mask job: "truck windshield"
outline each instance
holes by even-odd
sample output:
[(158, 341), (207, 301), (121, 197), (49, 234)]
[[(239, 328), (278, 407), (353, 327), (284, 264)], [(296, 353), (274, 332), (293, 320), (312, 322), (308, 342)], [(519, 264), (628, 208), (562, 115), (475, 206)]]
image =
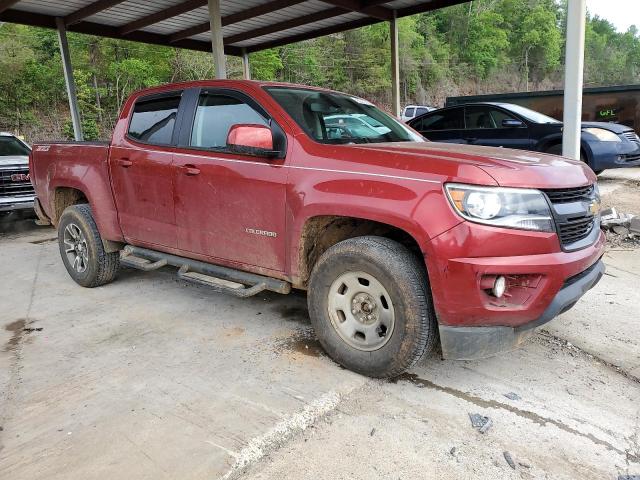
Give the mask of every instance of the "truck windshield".
[(0, 136), (0, 157), (5, 156), (29, 156), (29, 148), (24, 144), (14, 137), (8, 136)]
[(387, 142), (422, 142), (427, 141), (403, 124), (377, 108), (372, 103), (360, 98), (338, 93), (294, 87), (266, 87), (265, 89), (309, 136), (317, 142), (331, 144), (341, 144)]

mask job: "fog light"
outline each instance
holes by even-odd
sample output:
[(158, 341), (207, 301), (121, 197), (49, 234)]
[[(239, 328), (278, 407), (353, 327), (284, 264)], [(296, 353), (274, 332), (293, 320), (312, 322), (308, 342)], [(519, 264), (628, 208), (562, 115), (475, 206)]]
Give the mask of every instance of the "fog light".
[(492, 290), (493, 295), (498, 298), (502, 297), (505, 291), (506, 287), (506, 278), (503, 276), (498, 276), (495, 281)]

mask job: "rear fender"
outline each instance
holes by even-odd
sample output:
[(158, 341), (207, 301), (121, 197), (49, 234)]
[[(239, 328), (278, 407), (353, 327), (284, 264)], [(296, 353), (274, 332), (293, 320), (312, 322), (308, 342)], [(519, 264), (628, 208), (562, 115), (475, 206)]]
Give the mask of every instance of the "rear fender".
[(94, 169), (85, 167), (82, 179), (75, 175), (70, 176), (54, 175), (49, 182), (50, 192), (48, 205), (42, 208), (48, 208), (47, 212), (53, 223), (57, 225), (59, 219), (56, 207), (56, 192), (61, 188), (71, 188), (77, 190), (83, 194), (90, 204), (95, 221), (101, 236), (106, 241), (120, 242), (124, 240), (118, 221), (117, 214), (108, 178), (106, 180)]

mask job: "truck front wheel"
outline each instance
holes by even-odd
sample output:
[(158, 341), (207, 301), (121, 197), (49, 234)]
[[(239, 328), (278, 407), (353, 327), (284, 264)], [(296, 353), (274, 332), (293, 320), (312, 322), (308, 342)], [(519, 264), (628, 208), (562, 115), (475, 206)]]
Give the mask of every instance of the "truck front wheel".
[(78, 204), (66, 208), (61, 216), (58, 228), (58, 239), (60, 252), (64, 265), (72, 279), (81, 286), (90, 288), (100, 286), (111, 282), (116, 276), (119, 266), (119, 252), (109, 253), (104, 252), (103, 243), (92, 214), (89, 204)]
[(427, 276), (424, 266), (414, 254), (401, 244), (383, 237), (365, 236), (342, 241), (326, 250), (313, 268), (308, 289), (308, 304), (311, 320), (318, 338), (326, 352), (337, 362), (347, 368), (362, 374), (374, 377), (393, 377), (399, 375), (411, 367), (426, 353), (432, 350), (436, 340), (436, 320), (432, 305)]

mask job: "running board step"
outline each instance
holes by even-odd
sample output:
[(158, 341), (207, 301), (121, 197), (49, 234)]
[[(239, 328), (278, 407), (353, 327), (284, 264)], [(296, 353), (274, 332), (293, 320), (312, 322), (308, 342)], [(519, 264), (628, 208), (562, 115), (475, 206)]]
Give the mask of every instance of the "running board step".
[(187, 258), (130, 245), (126, 245), (121, 255), (121, 263), (136, 268), (146, 271), (154, 270), (166, 265), (170, 265), (178, 268), (178, 277), (186, 281), (208, 286), (217, 291), (226, 293), (239, 297), (248, 297), (266, 290), (284, 294), (290, 293), (291, 286), (288, 282), (281, 280), (195, 260)]
[(127, 266), (141, 270), (146, 271), (151, 271), (156, 270), (162, 267), (167, 265), (167, 260), (163, 259), (153, 262), (145, 258), (135, 256), (125, 250), (121, 255), (120, 259), (120, 263)]
[(198, 284), (208, 286), (221, 293), (227, 293), (237, 297), (247, 297), (255, 295), (265, 290), (267, 286), (264, 282), (248, 287), (243, 284), (196, 272), (189, 270), (189, 265), (183, 265), (178, 272), (178, 277), (183, 280), (192, 282)]

